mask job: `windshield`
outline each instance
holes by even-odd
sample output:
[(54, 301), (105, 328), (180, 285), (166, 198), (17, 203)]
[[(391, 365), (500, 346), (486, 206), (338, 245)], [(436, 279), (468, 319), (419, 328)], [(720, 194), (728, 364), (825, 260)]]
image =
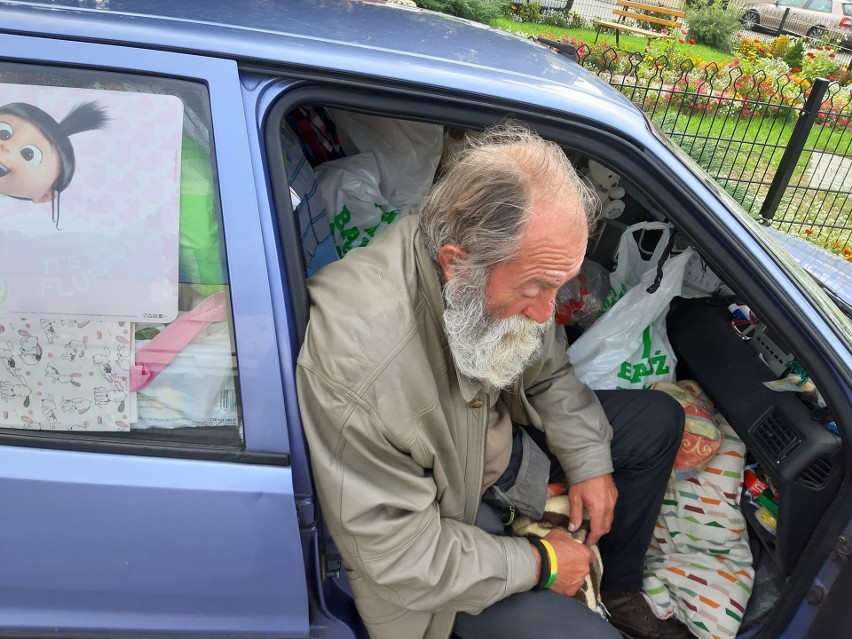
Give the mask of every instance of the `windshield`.
[[(822, 316), (834, 327), (836, 334), (852, 347), (852, 318), (843, 313), (849, 309), (847, 305), (833, 288), (837, 282), (830, 277), (826, 277), (821, 280), (814, 279), (820, 269), (809, 270), (809, 264), (805, 262), (798, 263), (793, 256), (805, 257), (806, 251), (796, 251), (792, 253), (776, 238), (780, 236), (785, 238), (784, 244), (792, 244), (789, 237), (779, 231), (762, 226), (743, 209), (739, 202), (735, 200), (684, 151), (670, 140), (654, 123), (649, 121), (652, 129), (660, 140), (700, 179), (713, 191), (726, 207), (751, 231), (751, 235), (766, 247), (767, 253), (794, 279), (800, 284), (800, 289), (821, 312)], [(822, 274), (830, 274), (832, 269), (822, 269)], [(840, 305), (833, 297), (842, 299)], [(826, 290), (831, 292), (832, 296), (827, 295)]]

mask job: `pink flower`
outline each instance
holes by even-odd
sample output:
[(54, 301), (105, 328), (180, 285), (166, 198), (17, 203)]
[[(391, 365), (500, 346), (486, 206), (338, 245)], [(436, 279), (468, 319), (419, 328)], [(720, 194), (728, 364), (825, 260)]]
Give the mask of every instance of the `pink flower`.
[(664, 28), (660, 30), (660, 34), (661, 33), (664, 35), (669, 35), (669, 30)]

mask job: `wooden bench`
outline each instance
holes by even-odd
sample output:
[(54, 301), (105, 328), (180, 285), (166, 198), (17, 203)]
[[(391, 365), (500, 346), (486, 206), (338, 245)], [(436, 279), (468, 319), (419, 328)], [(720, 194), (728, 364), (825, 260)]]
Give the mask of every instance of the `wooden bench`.
[(684, 10), (630, 0), (618, 0), (612, 14), (616, 17), (615, 21), (593, 20), (596, 27), (595, 44), (603, 27), (614, 29), (616, 33), (616, 44), (619, 45), (619, 33), (623, 31), (644, 36), (649, 39), (667, 37), (658, 31), (653, 31), (624, 24), (624, 19), (629, 18), (648, 23), (659, 24), (661, 28), (665, 28), (671, 31), (681, 28), (681, 22), (685, 15)]

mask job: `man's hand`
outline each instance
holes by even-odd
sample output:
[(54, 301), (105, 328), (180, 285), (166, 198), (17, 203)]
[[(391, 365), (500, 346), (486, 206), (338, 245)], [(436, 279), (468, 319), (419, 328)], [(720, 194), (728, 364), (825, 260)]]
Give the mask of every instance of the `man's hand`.
[(611, 474), (607, 474), (571, 485), (568, 490), (570, 508), (569, 523), (569, 530), (575, 531), (581, 526), (584, 507), (588, 511), (590, 519), (590, 531), (585, 541), (588, 546), (597, 543), (600, 537), (609, 532), (613, 519), (613, 515), (618, 493)]
[(564, 530), (553, 529), (543, 538), (550, 543), (554, 550), (557, 558), (557, 578), (549, 589), (561, 595), (573, 596), (583, 584), (590, 571), (590, 567), (594, 560), (594, 555), (588, 547), (576, 541)]

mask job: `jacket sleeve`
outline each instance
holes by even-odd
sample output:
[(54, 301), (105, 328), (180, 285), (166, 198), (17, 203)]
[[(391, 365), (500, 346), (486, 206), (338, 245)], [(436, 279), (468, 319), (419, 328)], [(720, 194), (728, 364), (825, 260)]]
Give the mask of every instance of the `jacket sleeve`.
[(439, 516), (437, 485), (430, 469), (414, 460), (424, 453), (415, 435), (410, 441), (396, 441), (375, 412), (355, 395), (300, 364), (297, 371), (300, 405), (311, 454), (313, 474), (326, 520), (347, 566), (366, 581), (373, 594), (410, 610), (435, 612), (441, 610), (476, 612), (512, 594), (530, 589), (536, 582), (535, 561), (531, 545), (523, 538), (492, 535), (474, 526)]
[(554, 324), (546, 337), (539, 362), (524, 373), (525, 399), (533, 410), (528, 410), (534, 426), (544, 431), (548, 447), (559, 461), (570, 485), (613, 472), (610, 448), (612, 429), (594, 392), (576, 378), (566, 352), (567, 342), (556, 335), (558, 327)]

